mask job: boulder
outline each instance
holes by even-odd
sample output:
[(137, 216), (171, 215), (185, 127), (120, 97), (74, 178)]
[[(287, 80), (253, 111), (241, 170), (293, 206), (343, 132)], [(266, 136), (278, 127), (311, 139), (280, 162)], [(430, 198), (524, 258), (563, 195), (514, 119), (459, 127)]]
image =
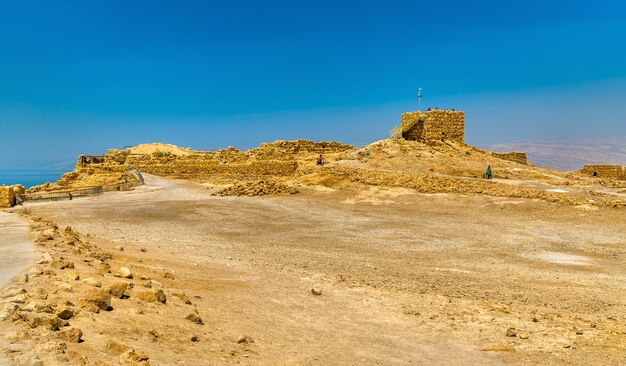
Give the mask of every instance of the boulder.
[(106, 345), (107, 350), (111, 351), (114, 355), (119, 355), (129, 350), (130, 348), (124, 345), (111, 340), (109, 340)]
[(185, 319), (190, 321), (199, 325), (203, 325), (204, 324), (196, 308), (195, 310), (191, 312), (186, 315)]
[(135, 295), (135, 297), (143, 301), (147, 302), (160, 303), (165, 304), (166, 302), (166, 296), (162, 289), (154, 289), (149, 291), (140, 292)]
[(128, 287), (128, 283), (120, 282), (111, 285), (107, 287), (107, 290), (112, 297), (120, 299), (123, 298)]
[(127, 365), (139, 365), (144, 366), (149, 365), (148, 360), (149, 360), (149, 356), (143, 352), (134, 350), (135, 349), (130, 349), (119, 355), (118, 359), (122, 364)]
[(53, 268), (62, 269), (60, 270), (67, 269), (73, 269), (74, 267), (74, 263), (66, 260), (58, 259), (56, 259), (52, 261), (51, 265)]
[(70, 308), (65, 307), (59, 310), (56, 315), (61, 319), (66, 320), (68, 320), (74, 316), (74, 310)]
[(65, 272), (63, 277), (67, 280), (70, 281), (76, 281), (80, 279), (80, 276), (78, 272), (74, 270), (70, 270)]
[(132, 271), (127, 267), (121, 267), (117, 273), (114, 275), (117, 277), (119, 277), (128, 279), (132, 279), (133, 277)]
[(31, 314), (23, 316), (28, 320), (28, 324), (30, 328), (37, 328), (41, 327), (48, 330), (54, 331), (58, 331), (62, 326), (66, 325), (66, 321), (63, 320), (54, 315), (48, 314), (41, 314), (33, 315)]
[(82, 339), (83, 334), (81, 330), (78, 328), (69, 328), (69, 329), (62, 331), (58, 334), (59, 338), (63, 339), (69, 342), (75, 343), (79, 343)]
[(178, 299), (184, 303), (188, 305), (191, 305), (192, 303), (188, 296), (184, 293), (172, 293), (172, 296)]
[(91, 286), (96, 287), (100, 287), (102, 286), (101, 283), (99, 283), (101, 282), (94, 278), (89, 277), (91, 278), (86, 278), (81, 281)]
[(82, 307), (90, 308), (89, 304), (97, 306), (101, 310), (106, 310), (110, 307), (111, 301), (111, 296), (108, 292), (101, 290), (95, 289), (91, 289), (84, 292), (80, 303)]

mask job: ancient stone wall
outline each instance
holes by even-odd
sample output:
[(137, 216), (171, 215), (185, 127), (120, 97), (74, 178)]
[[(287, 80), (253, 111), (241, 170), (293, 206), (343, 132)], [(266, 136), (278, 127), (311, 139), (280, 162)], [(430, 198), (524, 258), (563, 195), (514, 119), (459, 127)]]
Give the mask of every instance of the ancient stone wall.
[(527, 157), (525, 152), (492, 152), (491, 154), (496, 157), (500, 159), (511, 161), (523, 164), (527, 164)]
[(591, 176), (596, 176), (600, 178), (605, 178), (622, 180), (626, 180), (626, 166), (619, 165), (615, 164), (587, 164), (582, 168), (582, 173)]
[(408, 112), (403, 114), (401, 118), (402, 134), (405, 139), (424, 142), (435, 140), (449, 140), (464, 143), (464, 112), (460, 111), (435, 110), (424, 112)]
[(232, 163), (227, 160), (222, 163), (218, 160), (210, 158), (208, 159), (188, 159), (179, 157), (170, 159), (160, 159), (156, 158), (148, 159), (135, 159), (131, 158), (127, 159), (127, 164), (137, 169), (142, 172), (162, 176), (183, 179), (206, 179), (214, 177), (227, 178), (254, 178), (272, 176), (287, 176), (293, 174), (299, 165), (294, 161), (263, 160), (239, 161)]
[(25, 191), (24, 186), (19, 184), (11, 186), (0, 186), (0, 208), (5, 208), (12, 207), (17, 204), (17, 198), (22, 196)]
[(0, 186), (0, 208), (6, 208), (13, 207), (15, 203), (15, 197), (14, 193), (13, 188), (12, 186)]
[(146, 173), (167, 177), (192, 180), (227, 179), (264, 179), (270, 177), (282, 177), (292, 175), (296, 170), (300, 159), (313, 162), (317, 154), (341, 153), (354, 149), (351, 145), (342, 144), (337, 142), (315, 142), (307, 140), (297, 140), (293, 141), (277, 141), (273, 143), (267, 143), (245, 152), (232, 147), (215, 151), (194, 151), (190, 149), (181, 149), (172, 145), (158, 144), (141, 145), (123, 150), (110, 149), (105, 156), (79, 156), (75, 170), (64, 174), (59, 181), (46, 187), (42, 186), (34, 188), (31, 192), (66, 189), (82, 186), (117, 186), (121, 183), (132, 182), (131, 185), (139, 179), (128, 170), (133, 168)]

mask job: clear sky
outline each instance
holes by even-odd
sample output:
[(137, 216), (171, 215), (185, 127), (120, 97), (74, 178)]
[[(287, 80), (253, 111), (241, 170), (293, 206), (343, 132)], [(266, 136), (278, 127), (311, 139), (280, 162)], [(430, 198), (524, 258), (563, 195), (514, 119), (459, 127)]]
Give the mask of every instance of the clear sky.
[(302, 138), (332, 140), (361, 144), (384, 138), (404, 111), (417, 109), (416, 92), (420, 85), (424, 91), (423, 106), (466, 110), (466, 142), (476, 145), (517, 140), (566, 139), (626, 136), (626, 1), (543, 0), (539, 1), (365, 1), (270, 1), (138, 1), (21, 1), (0, 0), (0, 168), (35, 167), (73, 161), (79, 153), (101, 153), (110, 148), (156, 141), (203, 149), (231, 146), (247, 148), (269, 140)]

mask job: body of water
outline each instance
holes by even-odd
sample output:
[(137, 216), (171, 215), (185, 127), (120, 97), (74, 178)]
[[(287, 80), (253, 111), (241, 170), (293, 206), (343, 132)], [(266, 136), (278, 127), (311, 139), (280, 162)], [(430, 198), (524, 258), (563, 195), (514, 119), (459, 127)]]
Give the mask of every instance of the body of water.
[(0, 185), (8, 185), (21, 184), (28, 188), (48, 182), (54, 182), (58, 180), (65, 171), (51, 170), (42, 170), (20, 169), (0, 169)]

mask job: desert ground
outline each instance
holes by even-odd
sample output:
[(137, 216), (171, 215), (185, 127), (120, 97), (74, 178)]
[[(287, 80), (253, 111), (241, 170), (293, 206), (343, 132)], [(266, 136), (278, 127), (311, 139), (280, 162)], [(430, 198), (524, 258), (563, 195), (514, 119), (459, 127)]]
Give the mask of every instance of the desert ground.
[[(626, 365), (626, 222), (623, 209), (588, 209), (533, 199), (441, 193), (427, 194), (409, 188), (376, 186), (352, 183), (339, 189), (319, 186), (300, 186), (300, 194), (256, 197), (217, 197), (210, 194), (223, 187), (145, 175), (147, 184), (128, 192), (116, 192), (70, 201), (32, 204), (12, 210), (30, 219), (39, 257), (29, 279), (21, 279), (6, 290), (3, 297), (37, 293), (39, 301), (74, 307), (86, 291), (125, 283), (124, 296), (114, 296), (106, 311), (76, 309), (69, 321), (70, 328), (81, 329), (80, 343), (71, 335), (4, 322), (7, 329), (0, 338), (0, 347), (14, 364), (121, 364), (188, 365), (238, 364), (261, 365), (496, 365), (501, 364), (584, 365)], [(49, 263), (72, 262), (74, 269), (46, 269)], [(162, 289), (166, 303), (144, 296)], [(132, 278), (124, 275), (122, 266), (130, 270)], [(509, 184), (531, 184), (520, 180)]]

